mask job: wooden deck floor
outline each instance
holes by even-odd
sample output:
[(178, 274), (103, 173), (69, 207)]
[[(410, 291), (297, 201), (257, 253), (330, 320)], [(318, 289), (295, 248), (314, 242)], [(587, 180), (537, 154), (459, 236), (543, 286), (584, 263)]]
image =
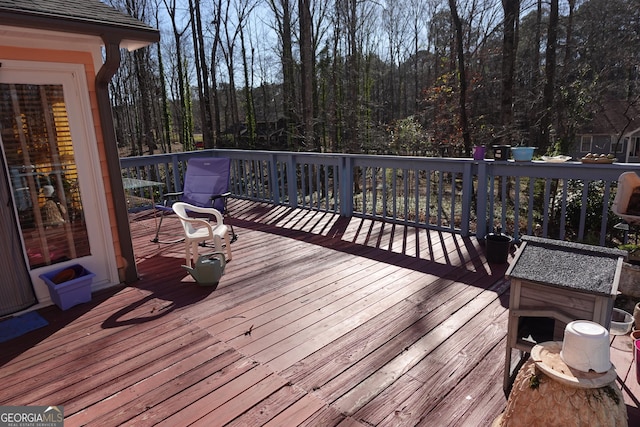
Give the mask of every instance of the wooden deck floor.
[[(94, 294), (93, 301), (63, 312), (54, 306), (39, 311), (51, 324), (2, 345), (0, 360), (0, 405), (64, 405), (66, 426), (94, 425), (239, 426), (488, 426), (506, 407), (502, 384), (508, 306), (508, 282), (503, 278), (506, 267), (486, 264), (483, 247), (473, 238), (305, 211), (234, 201), (232, 222), (239, 239), (232, 245), (233, 257), (217, 290), (196, 285), (183, 269), (183, 244), (163, 245), (149, 243), (154, 231), (154, 219), (137, 219), (130, 224), (141, 279), (135, 284)], [(621, 336), (613, 341), (612, 358), (625, 385), (630, 417), (636, 414), (640, 394), (631, 360), (630, 345)]]

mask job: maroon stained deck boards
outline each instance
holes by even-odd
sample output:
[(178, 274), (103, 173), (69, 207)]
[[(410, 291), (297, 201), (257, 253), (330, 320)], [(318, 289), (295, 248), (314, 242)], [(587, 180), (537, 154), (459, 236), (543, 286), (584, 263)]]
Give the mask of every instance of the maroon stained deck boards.
[[(153, 218), (143, 212), (132, 218), (131, 229), (141, 279), (133, 285), (95, 293), (92, 302), (62, 312), (55, 306), (40, 310), (51, 325), (7, 343), (0, 354), (0, 380), (11, 386), (0, 388), (0, 404), (64, 404), (67, 426), (154, 425), (284, 425), (353, 427), (411, 425), (488, 426), (505, 407), (502, 379), (508, 307), (508, 282), (503, 281), (506, 266), (486, 265), (483, 248), (476, 239), (360, 219), (233, 200), (234, 227), (240, 238), (232, 245), (233, 257), (216, 291), (196, 285), (182, 268), (184, 245), (160, 245), (149, 242), (155, 230)], [(631, 356), (621, 336), (613, 338), (612, 361), (616, 365), (631, 416), (637, 416), (637, 402), (640, 395)]]

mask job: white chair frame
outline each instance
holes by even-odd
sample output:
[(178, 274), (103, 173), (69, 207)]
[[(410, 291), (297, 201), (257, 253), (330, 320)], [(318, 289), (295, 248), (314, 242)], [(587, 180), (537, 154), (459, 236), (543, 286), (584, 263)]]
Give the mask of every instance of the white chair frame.
[(631, 215), (627, 214), (627, 209), (632, 193), (635, 188), (640, 186), (640, 177), (634, 172), (623, 172), (618, 179), (618, 189), (611, 208), (612, 212), (623, 219), (630, 224), (636, 225), (640, 224), (640, 216)]
[[(172, 206), (173, 210), (179, 218), (183, 227), (185, 234), (185, 258), (187, 266), (192, 267), (198, 259), (198, 248), (200, 244), (209, 241), (213, 241), (215, 251), (223, 252), (223, 240), (226, 247), (226, 260), (228, 261), (232, 259), (229, 231), (228, 227), (223, 222), (223, 217), (219, 210), (212, 208), (199, 207), (182, 202), (175, 202)], [(200, 218), (193, 218), (188, 215), (189, 212), (208, 215), (215, 221)]]

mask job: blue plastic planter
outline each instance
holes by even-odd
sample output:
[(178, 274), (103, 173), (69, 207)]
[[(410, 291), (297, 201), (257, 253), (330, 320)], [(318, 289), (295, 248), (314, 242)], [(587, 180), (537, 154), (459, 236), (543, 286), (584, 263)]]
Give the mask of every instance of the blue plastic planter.
[[(77, 264), (64, 268), (39, 275), (48, 287), (50, 295), (52, 300), (60, 309), (65, 310), (79, 304), (91, 301), (91, 283), (95, 274), (84, 268), (83, 266)], [(71, 278), (68, 280), (60, 281), (67, 278)]]

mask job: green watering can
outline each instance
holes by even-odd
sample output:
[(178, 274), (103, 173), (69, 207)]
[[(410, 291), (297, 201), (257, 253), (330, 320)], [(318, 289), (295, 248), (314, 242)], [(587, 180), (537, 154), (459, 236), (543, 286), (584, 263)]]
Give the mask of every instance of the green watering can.
[(226, 261), (224, 253), (220, 252), (214, 252), (213, 254), (201, 255), (200, 254), (194, 268), (185, 265), (181, 266), (197, 281), (197, 283), (203, 286), (217, 286), (224, 272)]

